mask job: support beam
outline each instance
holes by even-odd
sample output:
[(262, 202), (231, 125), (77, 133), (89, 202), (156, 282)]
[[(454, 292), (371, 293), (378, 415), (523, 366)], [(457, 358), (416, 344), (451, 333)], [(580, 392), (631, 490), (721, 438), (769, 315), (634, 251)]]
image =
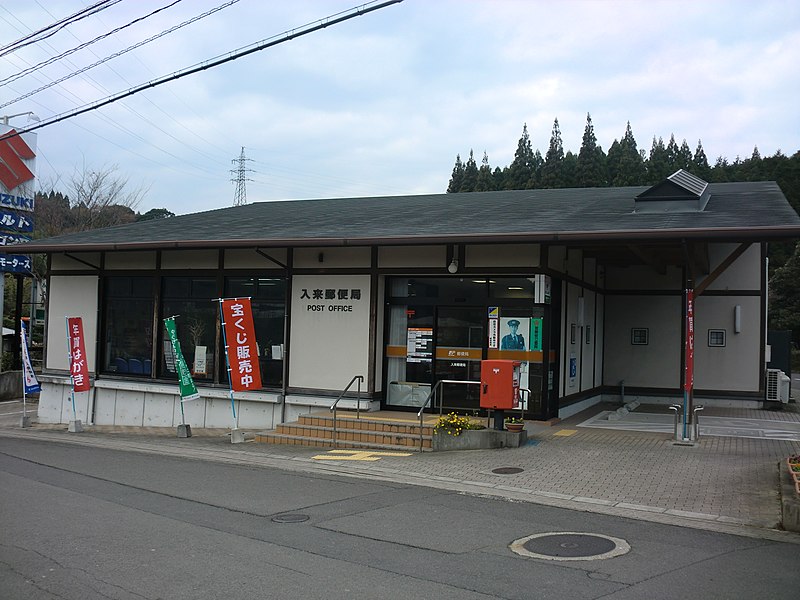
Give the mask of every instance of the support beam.
[(699, 284), (695, 288), (695, 297), (699, 296), (729, 267), (753, 244), (749, 242), (747, 243), (742, 243), (727, 257)]
[(647, 251), (640, 246), (632, 245), (627, 245), (628, 249), (641, 260), (646, 264), (655, 270), (658, 274), (662, 275), (666, 274), (667, 267), (666, 263), (661, 260), (652, 252)]

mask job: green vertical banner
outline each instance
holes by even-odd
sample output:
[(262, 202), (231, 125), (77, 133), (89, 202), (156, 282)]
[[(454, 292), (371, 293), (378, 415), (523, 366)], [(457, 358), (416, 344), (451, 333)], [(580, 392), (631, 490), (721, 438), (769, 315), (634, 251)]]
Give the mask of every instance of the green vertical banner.
[(533, 351), (542, 351), (542, 346), (543, 318), (532, 318), (530, 328), (531, 326), (530, 337), (531, 345), (530, 349)]
[(175, 317), (164, 318), (164, 324), (170, 340), (175, 357), (175, 365), (179, 380), (180, 392), (183, 401), (187, 401), (199, 399), (200, 397), (187, 365), (181, 351), (180, 344), (178, 339), (175, 321)]

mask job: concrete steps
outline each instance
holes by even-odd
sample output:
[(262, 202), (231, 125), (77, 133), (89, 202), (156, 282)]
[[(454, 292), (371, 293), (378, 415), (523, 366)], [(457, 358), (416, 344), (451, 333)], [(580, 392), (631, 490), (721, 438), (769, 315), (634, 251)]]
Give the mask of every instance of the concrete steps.
[[(420, 451), (420, 427), (418, 422), (408, 420), (386, 419), (371, 416), (359, 418), (349, 415), (339, 415), (336, 420), (337, 442), (334, 441), (334, 420), (332, 415), (320, 414), (301, 415), (297, 422), (280, 424), (275, 430), (255, 434), (255, 442), (262, 443), (338, 448), (352, 448), (375, 449), (391, 451)], [(422, 428), (422, 451), (431, 451), (433, 430), (433, 424), (424, 424)]]

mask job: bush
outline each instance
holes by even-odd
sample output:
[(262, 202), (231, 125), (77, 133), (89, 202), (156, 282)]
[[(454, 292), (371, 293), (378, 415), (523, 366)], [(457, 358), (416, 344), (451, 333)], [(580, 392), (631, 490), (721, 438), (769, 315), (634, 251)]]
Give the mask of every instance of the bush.
[(463, 430), (473, 430), (486, 429), (483, 425), (472, 420), (467, 416), (461, 416), (454, 413), (449, 413), (448, 415), (440, 417), (434, 427), (434, 433), (440, 434), (444, 433), (455, 436), (459, 436)]

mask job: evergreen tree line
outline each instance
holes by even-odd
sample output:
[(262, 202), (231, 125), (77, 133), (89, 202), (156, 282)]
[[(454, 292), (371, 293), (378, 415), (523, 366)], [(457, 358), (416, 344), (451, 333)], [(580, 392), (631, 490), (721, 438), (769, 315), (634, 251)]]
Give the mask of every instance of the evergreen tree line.
[(684, 169), (709, 182), (746, 181), (776, 181), (794, 208), (800, 213), (800, 151), (789, 158), (779, 150), (774, 156), (762, 158), (756, 146), (751, 157), (743, 159), (737, 156), (733, 163), (720, 156), (711, 167), (700, 140), (693, 152), (685, 139), (679, 146), (673, 134), (666, 145), (661, 137), (654, 137), (649, 153), (638, 147), (629, 121), (621, 140), (615, 139), (606, 153), (598, 143), (594, 131), (591, 116), (587, 114), (586, 124), (579, 152), (565, 151), (558, 120), (554, 121), (548, 149), (543, 156), (539, 149), (533, 151), (527, 127), (525, 123), (511, 164), (505, 167), (491, 167), (488, 156), (485, 151), (479, 167), (471, 149), (465, 162), (458, 154), (447, 189), (447, 193), (533, 189), (652, 185), (660, 182), (679, 169)]

